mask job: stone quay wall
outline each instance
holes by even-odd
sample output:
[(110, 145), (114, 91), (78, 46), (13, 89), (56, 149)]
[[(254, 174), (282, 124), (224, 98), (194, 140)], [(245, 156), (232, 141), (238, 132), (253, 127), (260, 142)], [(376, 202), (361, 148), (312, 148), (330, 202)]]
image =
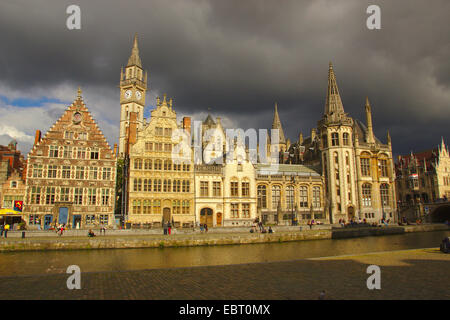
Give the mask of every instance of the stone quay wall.
[(266, 243), (278, 243), (290, 241), (316, 240), (323, 239), (338, 239), (396, 234), (403, 234), (409, 232), (420, 232), (450, 230), (448, 226), (442, 224), (411, 226), (367, 227), (337, 228), (305, 229), (300, 230), (297, 226), (296, 231), (284, 231), (275, 230), (275, 233), (269, 234), (242, 232), (207, 233), (176, 234), (168, 235), (131, 234), (120, 236), (115, 235), (99, 236), (92, 238), (63, 237), (31, 238), (14, 238), (0, 239), (0, 252), (34, 251), (47, 250), (71, 250), (94, 249), (151, 248), (180, 247), (198, 246), (227, 245)]

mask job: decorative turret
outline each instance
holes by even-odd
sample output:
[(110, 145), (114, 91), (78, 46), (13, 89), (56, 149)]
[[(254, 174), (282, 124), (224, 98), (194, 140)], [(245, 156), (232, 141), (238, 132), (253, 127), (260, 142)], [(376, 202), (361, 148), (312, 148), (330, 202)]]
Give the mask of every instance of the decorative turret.
[[(274, 118), (273, 117), (272, 129), (278, 129), (279, 131), (279, 144), (285, 144), (286, 142), (285, 136), (279, 116), (277, 107), (277, 103), (275, 103)], [(272, 143), (274, 143), (273, 141)]]
[(368, 97), (366, 97), (365, 109), (367, 122), (366, 142), (369, 143), (374, 143), (375, 141), (373, 132), (372, 119), (371, 112), (371, 108), (370, 103)]

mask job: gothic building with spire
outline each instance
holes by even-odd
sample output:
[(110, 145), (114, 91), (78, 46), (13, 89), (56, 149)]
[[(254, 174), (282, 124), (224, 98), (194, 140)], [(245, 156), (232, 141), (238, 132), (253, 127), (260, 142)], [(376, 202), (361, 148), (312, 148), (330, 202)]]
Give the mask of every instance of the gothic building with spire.
[[(266, 142), (265, 150), (269, 163), (252, 163), (249, 158), (249, 146), (239, 144), (239, 136), (229, 144), (219, 117), (215, 121), (210, 114), (201, 122), (200, 130), (215, 132), (205, 140), (202, 134), (200, 146), (192, 145), (189, 162), (180, 166), (173, 163), (172, 151), (178, 144), (170, 137), (175, 130), (182, 129), (189, 135), (198, 129), (191, 127), (190, 118), (186, 117), (178, 124), (172, 100), (158, 99), (149, 121), (143, 118), (148, 73), (144, 73), (135, 36), (131, 55), (125, 70), (121, 70), (120, 95), (121, 114), (119, 154), (128, 164), (125, 180), (127, 184), (124, 209), (128, 222), (156, 226), (170, 222), (180, 226), (200, 223), (212, 226), (235, 226), (250, 224), (256, 219), (279, 224), (305, 223), (309, 220), (336, 223), (340, 220), (365, 219), (370, 222), (379, 220), (384, 217), (393, 219), (396, 205), (391, 139), (388, 132), (385, 144), (374, 135), (372, 120), (372, 107), (367, 97), (365, 102), (366, 124), (362, 123), (345, 112), (333, 67), (330, 62), (324, 112), (317, 125), (306, 138), (300, 131), (297, 141), (292, 141), (285, 135), (277, 103), (275, 105), (271, 133)], [(225, 155), (215, 151), (218, 145), (223, 145), (223, 152), (234, 155), (223, 162), (214, 161)], [(202, 162), (198, 163), (193, 155), (200, 150)], [(193, 138), (187, 137), (187, 143), (195, 142)]]
[(382, 142), (374, 135), (372, 120), (372, 108), (367, 97), (365, 103), (366, 125), (360, 121), (351, 117), (345, 112), (333, 67), (330, 62), (328, 76), (328, 85), (323, 116), (318, 122), (317, 129), (313, 128), (310, 137), (304, 139), (301, 132), (297, 142), (287, 145), (288, 155), (282, 158), (285, 163), (291, 163), (315, 165), (321, 165), (321, 173), (325, 181), (325, 206), (331, 223), (336, 223), (340, 220), (347, 220), (359, 218), (369, 221), (378, 221), (382, 218), (395, 219), (396, 204), (394, 180), (395, 176), (392, 155), (392, 147), (389, 132), (387, 132), (386, 144)]

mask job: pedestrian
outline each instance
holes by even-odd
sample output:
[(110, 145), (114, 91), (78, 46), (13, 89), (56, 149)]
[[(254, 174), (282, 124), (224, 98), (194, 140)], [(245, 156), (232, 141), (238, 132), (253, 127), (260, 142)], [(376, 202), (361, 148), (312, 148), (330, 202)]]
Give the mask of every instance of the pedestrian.
[(322, 290), (319, 295), (319, 300), (325, 300), (325, 290)]
[(273, 233), (273, 231), (271, 227), (272, 226), (269, 226), (268, 231), (268, 233)]
[(170, 222), (168, 224), (168, 233), (170, 236), (171, 232), (171, 226), (172, 226)]
[(207, 224), (204, 224), (205, 230), (205, 232), (208, 232), (208, 228)]
[(168, 231), (167, 233), (167, 224), (165, 223), (163, 223), (163, 227), (164, 235), (167, 235)]
[(200, 232), (203, 233), (203, 228), (204, 230), (203, 224), (200, 224)]
[(3, 223), (0, 227), (0, 232), (1, 230), (0, 237), (3, 236), (4, 230), (4, 226)]
[(4, 228), (5, 228), (4, 233), (5, 231), (5, 238), (7, 238), (7, 234), (10, 228), (10, 225), (8, 224), (6, 224)]

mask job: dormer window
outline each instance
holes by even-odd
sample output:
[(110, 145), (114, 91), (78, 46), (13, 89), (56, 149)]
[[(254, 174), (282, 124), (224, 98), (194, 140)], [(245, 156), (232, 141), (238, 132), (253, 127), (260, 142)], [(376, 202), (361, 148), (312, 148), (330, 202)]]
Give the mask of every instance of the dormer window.
[(11, 188), (17, 188), (17, 181), (11, 181)]

